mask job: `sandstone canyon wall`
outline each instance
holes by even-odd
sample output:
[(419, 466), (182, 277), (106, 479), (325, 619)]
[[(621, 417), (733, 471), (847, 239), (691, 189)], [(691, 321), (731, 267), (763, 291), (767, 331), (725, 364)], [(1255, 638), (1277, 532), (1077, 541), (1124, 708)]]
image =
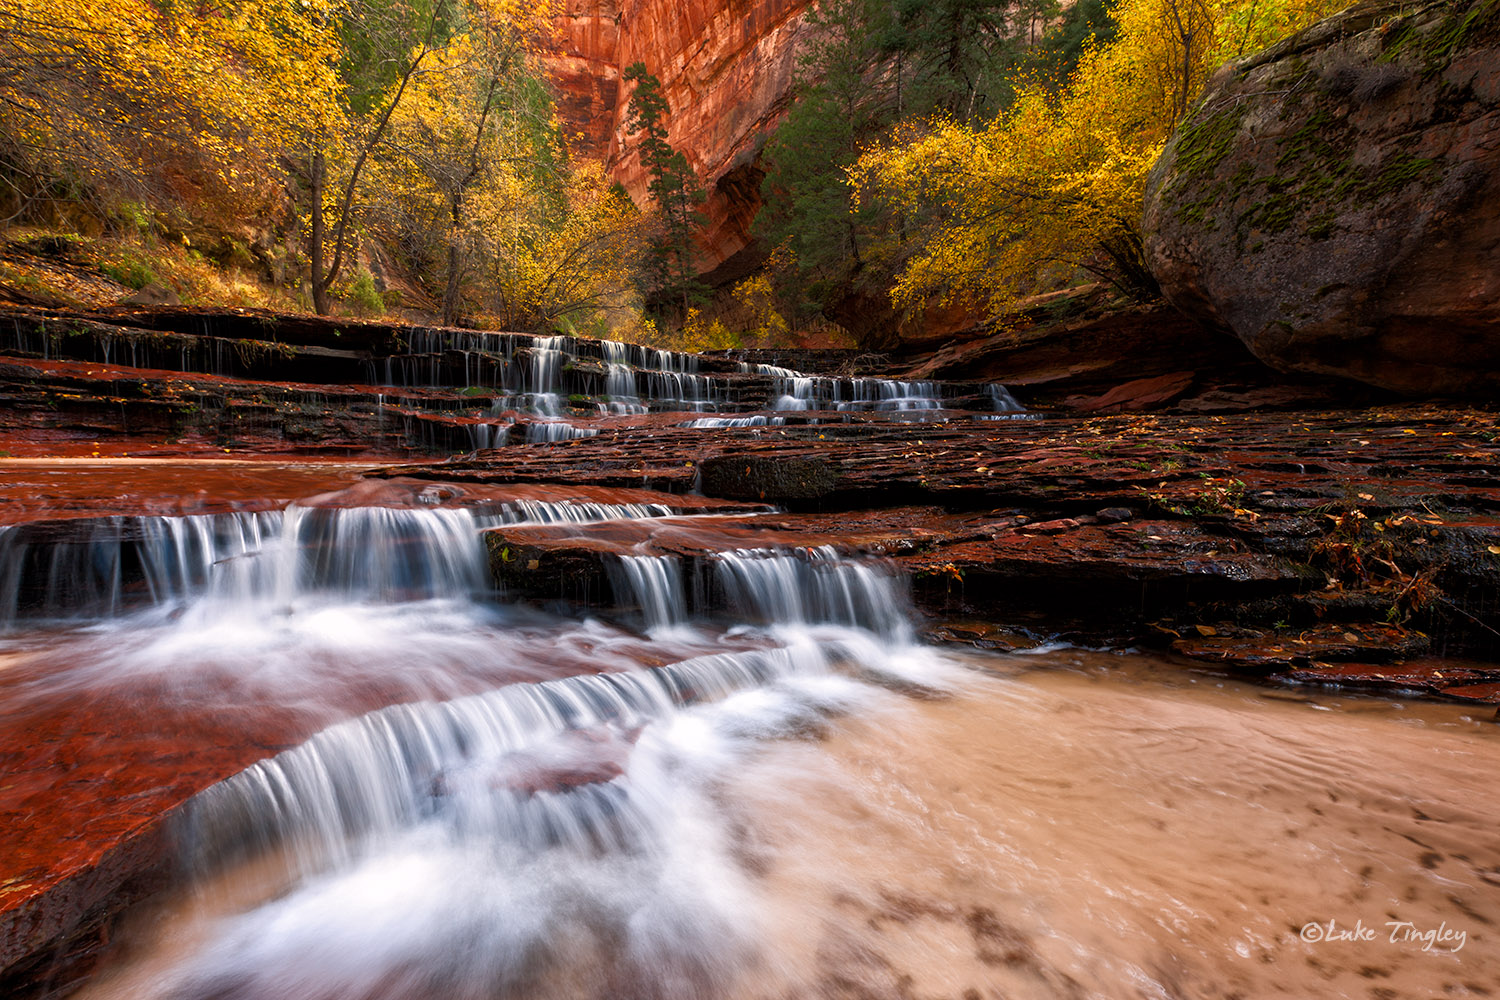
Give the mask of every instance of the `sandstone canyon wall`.
[(621, 90), (622, 69), (640, 60), (660, 81), (673, 111), (668, 121), (669, 141), (686, 156), (709, 195), (704, 211), (709, 221), (700, 243), (700, 264), (712, 284), (737, 279), (760, 262), (749, 227), (760, 205), (761, 149), (789, 101), (796, 63), (798, 37), (810, 0), (568, 0), (543, 59), (560, 92), (559, 111), (576, 152), (604, 159), (609, 172), (640, 206), (648, 203), (647, 179), (623, 123), (629, 95)]

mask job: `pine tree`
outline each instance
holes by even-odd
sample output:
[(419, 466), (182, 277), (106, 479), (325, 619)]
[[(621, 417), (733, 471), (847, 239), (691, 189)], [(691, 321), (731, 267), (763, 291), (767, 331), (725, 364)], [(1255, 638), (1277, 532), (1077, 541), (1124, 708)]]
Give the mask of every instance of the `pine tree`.
[(657, 77), (647, 71), (644, 63), (637, 62), (625, 69), (623, 80), (636, 84), (628, 105), (627, 135), (641, 134), (640, 153), (643, 168), (651, 179), (648, 188), (657, 209), (658, 231), (649, 239), (650, 255), (648, 266), (649, 296), (660, 303), (670, 303), (684, 318), (696, 300), (705, 296), (706, 288), (698, 281), (693, 248), (693, 236), (707, 222), (699, 209), (706, 196), (686, 158), (667, 141), (666, 120), (671, 111)]

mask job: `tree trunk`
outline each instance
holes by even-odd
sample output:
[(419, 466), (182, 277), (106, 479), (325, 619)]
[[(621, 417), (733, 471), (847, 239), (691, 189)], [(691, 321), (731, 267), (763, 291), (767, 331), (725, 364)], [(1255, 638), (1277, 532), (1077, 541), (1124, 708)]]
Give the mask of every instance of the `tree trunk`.
[(460, 310), (460, 291), (461, 261), (458, 243), (458, 236), (462, 210), (462, 190), (454, 192), (450, 200), (451, 230), (448, 252), (447, 280), (442, 305), (442, 323), (447, 326), (454, 326), (458, 322)]
[(325, 279), (325, 226), (323, 210), (323, 200), (326, 170), (324, 152), (318, 151), (313, 154), (311, 168), (311, 201), (310, 287), (315, 313), (324, 317), (329, 314), (328, 283)]

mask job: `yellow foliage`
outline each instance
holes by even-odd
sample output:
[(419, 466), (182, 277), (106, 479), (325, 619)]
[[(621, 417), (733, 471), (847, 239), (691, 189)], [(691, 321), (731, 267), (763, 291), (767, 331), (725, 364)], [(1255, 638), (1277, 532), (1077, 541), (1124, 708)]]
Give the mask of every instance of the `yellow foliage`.
[(775, 307), (775, 287), (770, 277), (764, 273), (743, 280), (732, 288), (732, 297), (744, 319), (745, 334), (764, 343), (781, 343), (789, 332), (788, 322)]
[(504, 329), (543, 329), (563, 318), (575, 323), (602, 309), (613, 307), (626, 297), (635, 275), (630, 254), (638, 247), (640, 216), (629, 200), (606, 186), (601, 166), (594, 163), (571, 171), (564, 179), (564, 206), (555, 212), (540, 204), (548, 193), (516, 176), (475, 213), (484, 220), (491, 311)]
[(1024, 82), (1011, 109), (985, 128), (943, 121), (924, 123), (865, 153), (849, 177), (862, 196), (883, 198), (910, 219), (919, 237), (892, 291), (896, 306), (916, 313), (928, 301), (980, 300), (996, 313), (1041, 283), (1064, 283), (1082, 270), (1134, 291), (1150, 286), (1141, 264), (1138, 228), (1145, 178), (1172, 129), (1222, 60), (1255, 50), (1345, 5), (1327, 0), (1122, 0), (1111, 9), (1119, 28), (1116, 42), (1085, 52), (1072, 78), (1059, 86), (1053, 80)]
[(18, 171), (64, 178), (91, 189), (125, 188), (156, 197), (173, 196), (236, 202), (248, 197), (264, 198), (272, 183), (267, 168), (292, 135), (336, 116), (339, 87), (335, 67), (339, 52), (331, 0), (227, 0), (205, 9), (135, 0), (0, 0), (0, 135)]
[(652, 343), (656, 346), (670, 350), (695, 353), (704, 351), (733, 349), (742, 346), (741, 337), (732, 331), (717, 317), (708, 320), (698, 308), (689, 308), (680, 329), (660, 332)]

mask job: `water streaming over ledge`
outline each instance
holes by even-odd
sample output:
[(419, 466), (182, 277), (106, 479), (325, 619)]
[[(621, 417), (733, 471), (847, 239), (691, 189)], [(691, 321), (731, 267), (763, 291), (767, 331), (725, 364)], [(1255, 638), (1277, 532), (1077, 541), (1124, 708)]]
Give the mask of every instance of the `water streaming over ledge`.
[[(768, 740), (805, 737), (847, 714), (891, 696), (866, 681), (879, 675), (937, 689), (949, 682), (936, 660), (875, 624), (899, 593), (887, 573), (846, 561), (830, 550), (797, 554), (756, 550), (726, 554), (720, 582), (768, 632), (735, 636), (693, 617), (677, 559), (626, 555), (614, 565), (622, 599), (640, 604), (653, 638), (628, 641), (660, 652), (635, 665), (596, 655), (598, 669), (441, 699), (419, 698), (349, 718), (199, 794), (184, 812), (178, 835), (191, 871), (209, 881), (238, 864), (277, 859), (284, 890), (216, 924), (203, 948), (156, 979), (145, 994), (175, 997), (246, 997), (507, 996), (533, 989), (547, 995), (720, 996), (761, 960), (761, 906), (712, 799), (728, 770)], [(124, 619), (127, 628), (210, 631), (230, 607), (382, 601), (390, 613), (437, 598), (479, 612), (483, 583), (481, 529), (500, 522), (570, 525), (585, 533), (595, 521), (670, 514), (662, 505), (520, 501), (485, 510), (297, 507), (249, 515), (109, 519), (79, 529), (71, 562), (42, 557), (44, 539), (18, 540), (0, 563), (24, 579), (37, 564), (58, 565), (57, 579), (82, 567), (99, 567), (98, 594), (124, 590), (120, 565), (140, 563), (153, 606), (174, 602), (181, 610), (170, 622)], [(576, 629), (580, 649), (625, 641), (607, 629), (557, 623), (559, 640)], [(613, 970), (578, 993), (569, 968), (591, 963)], [(110, 596), (77, 613), (121, 614), (123, 598)], [(789, 582), (806, 592), (801, 603), (771, 596)], [(54, 601), (62, 596), (45, 576), (30, 583)], [(691, 655), (653, 662), (678, 649)]]
[(477, 595), (490, 589), (478, 532), (485, 527), (526, 522), (583, 524), (592, 521), (669, 515), (670, 508), (655, 504), (520, 500), (485, 509), (290, 506), (281, 511), (173, 516), (127, 516), (0, 526), (0, 631), (26, 618), (94, 618), (115, 616), (136, 608), (181, 605), (201, 598), (248, 606), (284, 605), (300, 597), (321, 595), (361, 601), (402, 601)]
[[(1392, 997), (1477, 996), (1500, 978), (1492, 929), (1500, 915), (1485, 875), (1500, 871), (1490, 832), (1500, 817), (1484, 784), (1500, 760), (1490, 724), (1458, 720), (1447, 706), (1338, 705), (1181, 675), (1141, 677), (1079, 651), (961, 661), (914, 642), (904, 582), (884, 565), (830, 549), (724, 548), (696, 564), (638, 552), (616, 558), (617, 619), (647, 630), (561, 616), (510, 617), (485, 580), (481, 531), (527, 521), (589, 533), (594, 522), (672, 514), (661, 504), (519, 501), (465, 509), (290, 506), (285, 511), (55, 522), (0, 530), (0, 585), (14, 642), (40, 659), (87, 660), (117, 684), (133, 662), (181, 673), (211, 662), (227, 668), (209, 686), (232, 694), (212, 711), (234, 712), (248, 691), (273, 710), (337, 702), (336, 692), (388, 684), (383, 704), (346, 708), (189, 802), (177, 834), (201, 889), (161, 919), (162, 942), (139, 946), (88, 995), (133, 1000), (370, 1000), (520, 997), (763, 1000), (766, 996), (968, 996), (1098, 997), (1367, 995), (1372, 967)], [(1390, 915), (1465, 932), (1463, 951), (1328, 949), (1297, 937), (1310, 920), (1377, 921)], [(270, 659), (282, 674), (253, 689), (231, 687)], [(1030, 672), (1026, 661), (1060, 664), (1062, 673)], [(244, 888), (236, 903), (215, 901), (230, 884)]]

